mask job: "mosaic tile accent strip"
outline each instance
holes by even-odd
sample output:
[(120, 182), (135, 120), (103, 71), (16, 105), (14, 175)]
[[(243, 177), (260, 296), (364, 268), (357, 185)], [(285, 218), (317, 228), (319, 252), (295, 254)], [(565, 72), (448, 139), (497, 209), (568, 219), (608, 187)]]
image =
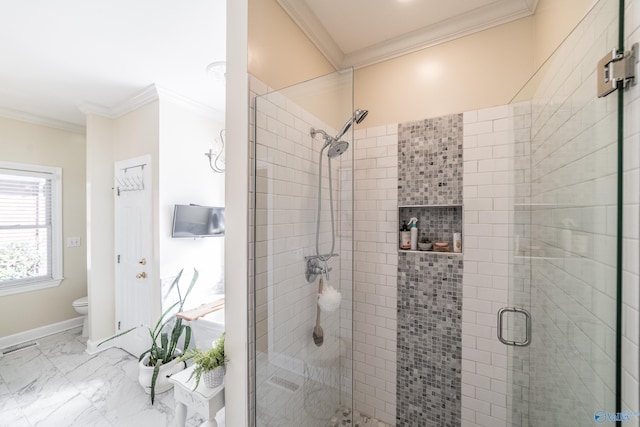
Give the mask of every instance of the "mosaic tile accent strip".
[(433, 242), (448, 242), (451, 248), (453, 248), (453, 233), (462, 233), (462, 207), (413, 207), (411, 208), (400, 208), (399, 223), (399, 230), (403, 222), (408, 222), (410, 218), (414, 217), (418, 218), (418, 230), (419, 228), (418, 240), (424, 236), (428, 237)]
[(397, 404), (396, 425), (412, 427), (459, 427), (461, 423), (461, 354), (462, 281), (463, 263), (459, 256), (428, 253), (399, 253), (398, 273), (397, 366)]
[(462, 155), (463, 133), (463, 118), (461, 113), (447, 116), (399, 124), (398, 130), (398, 201), (400, 205), (443, 204), (462, 204), (462, 182), (463, 160)]

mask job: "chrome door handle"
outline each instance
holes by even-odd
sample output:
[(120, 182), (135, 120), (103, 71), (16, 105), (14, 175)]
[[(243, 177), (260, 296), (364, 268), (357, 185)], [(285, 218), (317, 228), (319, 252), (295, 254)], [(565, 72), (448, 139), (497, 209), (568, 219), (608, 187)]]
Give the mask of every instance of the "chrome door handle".
[[(498, 311), (497, 318), (497, 336), (500, 342), (506, 345), (517, 346), (527, 346), (530, 344), (531, 334), (531, 315), (527, 310), (519, 308), (513, 307), (503, 307)], [(526, 329), (526, 333), (524, 341), (517, 341), (507, 340), (502, 336), (503, 330), (503, 317), (505, 312), (522, 313), (525, 317)]]

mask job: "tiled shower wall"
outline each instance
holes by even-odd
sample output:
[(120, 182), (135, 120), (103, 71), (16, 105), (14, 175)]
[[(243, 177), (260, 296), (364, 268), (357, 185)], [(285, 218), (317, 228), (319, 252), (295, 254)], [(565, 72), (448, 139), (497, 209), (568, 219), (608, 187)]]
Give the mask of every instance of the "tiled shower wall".
[[(402, 251), (399, 254), (398, 277), (398, 331), (397, 410), (396, 419), (398, 425), (434, 427), (457, 427), (461, 421), (461, 336), (463, 259), (461, 255)], [(463, 122), (461, 113), (400, 124), (398, 132), (398, 158), (399, 162), (398, 199), (401, 206), (419, 206), (426, 216), (440, 217), (449, 213), (449, 221), (439, 221), (443, 228), (456, 219), (461, 220), (459, 209), (442, 209), (442, 206), (460, 205), (462, 201)], [(459, 222), (445, 236), (452, 237), (450, 232), (459, 232), (463, 223)], [(426, 236), (424, 224), (418, 224), (419, 233)], [(405, 215), (403, 207), (400, 214)]]
[[(517, 233), (521, 236), (528, 236), (527, 217), (516, 211), (515, 204), (526, 205), (527, 196), (516, 198), (516, 188), (525, 193), (529, 186), (529, 143), (530, 109), (527, 103), (518, 107), (502, 106), (464, 113), (464, 234), (463, 239), (464, 257), (462, 340), (462, 425), (491, 427), (528, 425), (507, 409), (515, 405), (519, 407), (526, 401), (528, 380), (527, 373), (528, 347), (517, 349), (517, 354), (497, 340), (496, 315), (499, 308), (515, 304), (528, 307), (529, 283), (527, 279), (528, 265), (526, 259), (514, 257), (509, 237)], [(517, 376), (517, 385), (511, 385), (511, 379)]]
[[(600, 2), (592, 13), (568, 39), (538, 85), (532, 108), (531, 178), (533, 192), (501, 181), (518, 179), (517, 147), (525, 135), (519, 135), (517, 114), (504, 107), (465, 113), (465, 294), (463, 333), (463, 425), (473, 426), (528, 425), (528, 421), (550, 425), (585, 425), (593, 422), (594, 411), (598, 409), (615, 412), (613, 402), (615, 306), (615, 162), (616, 155), (615, 99), (595, 100), (595, 63), (610, 46), (616, 46), (616, 4)], [(638, 411), (638, 266), (639, 122), (638, 90), (636, 86), (626, 93), (624, 178), (623, 343), (623, 410)], [(531, 307), (534, 328), (531, 347), (519, 353), (504, 349), (495, 339), (495, 311), (506, 303), (526, 306), (526, 295), (530, 287), (534, 299)], [(637, 1), (627, 3), (627, 27), (634, 34), (626, 41), (638, 40), (639, 11)], [(510, 283), (529, 268), (518, 259), (524, 247), (530, 254), (533, 282)], [(487, 250), (474, 254), (469, 248), (484, 239)], [(500, 292), (508, 284), (522, 288), (525, 293)], [(533, 224), (527, 231), (519, 221), (528, 217)], [(490, 263), (497, 255), (503, 265), (498, 268)], [(549, 349), (558, 349), (550, 358), (545, 356)], [(499, 159), (513, 157), (512, 164)], [(471, 257), (478, 257), (477, 263), (468, 261)], [(639, 425), (636, 416), (630, 425)], [(468, 174), (476, 174), (473, 183)], [(509, 233), (502, 224), (509, 223)]]
[[(255, 313), (257, 382), (256, 399), (259, 426), (299, 425), (303, 426), (323, 426), (341, 404), (350, 405), (351, 370), (341, 370), (342, 365), (350, 366), (351, 351), (351, 336), (342, 337), (341, 310), (321, 314), (324, 342), (320, 348), (315, 346), (311, 335), (316, 317), (317, 282), (307, 283), (304, 276), (305, 266), (304, 256), (315, 254), (315, 228), (318, 176), (318, 157), (322, 141), (313, 141), (309, 135), (310, 127), (324, 129), (331, 134), (334, 130), (278, 92), (273, 92), (257, 99), (255, 124), (256, 132), (256, 150), (255, 289), (256, 308)], [(342, 236), (351, 230), (340, 220), (351, 216), (342, 211), (341, 206), (350, 211), (352, 205), (339, 203), (340, 177), (350, 180), (351, 164), (349, 154), (332, 162), (334, 201), (337, 234), (335, 251), (341, 256), (330, 261), (332, 285), (342, 292), (341, 308), (351, 311), (351, 277), (341, 281), (342, 274), (350, 272), (352, 246), (341, 247)], [(328, 207), (327, 161), (325, 156), (323, 188), (323, 217), (320, 236), (320, 252), (329, 252), (331, 234)], [(251, 87), (267, 89), (254, 80)], [(349, 181), (343, 184), (346, 189), (352, 187)], [(342, 383), (350, 385), (341, 390)], [(345, 322), (351, 324), (350, 316)]]
[(594, 93), (597, 59), (617, 42), (617, 5), (602, 0), (569, 37), (549, 63), (549, 70), (540, 81), (532, 100), (531, 158), (532, 162), (531, 218), (532, 228), (531, 264), (532, 272), (531, 290), (535, 340), (530, 349), (530, 389), (529, 418), (538, 422), (578, 427), (592, 421), (596, 410), (615, 411), (616, 257), (617, 120), (616, 95), (599, 100)]
[(396, 333), (398, 242), (397, 215), (397, 185), (398, 163), (397, 124), (357, 130), (355, 134), (355, 210), (354, 214), (355, 220), (354, 348), (355, 410), (389, 424), (395, 425), (396, 413)]

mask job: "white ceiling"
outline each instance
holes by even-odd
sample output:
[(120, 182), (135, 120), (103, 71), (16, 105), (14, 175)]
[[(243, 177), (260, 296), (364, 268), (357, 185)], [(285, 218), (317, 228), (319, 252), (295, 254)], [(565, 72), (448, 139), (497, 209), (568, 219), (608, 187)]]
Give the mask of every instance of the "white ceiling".
[(225, 60), (226, 30), (226, 0), (190, 0), (186, 2), (163, 0), (111, 0), (107, 1), (75, 0), (0, 1), (0, 115), (35, 121), (70, 130), (82, 131), (86, 119), (79, 106), (88, 103), (104, 107), (104, 111), (109, 111), (154, 84), (210, 110), (224, 111), (225, 97), (224, 82), (206, 74), (207, 64)]
[(276, 0), (336, 68), (361, 67), (385, 60), (530, 15), (535, 11), (538, 0)]

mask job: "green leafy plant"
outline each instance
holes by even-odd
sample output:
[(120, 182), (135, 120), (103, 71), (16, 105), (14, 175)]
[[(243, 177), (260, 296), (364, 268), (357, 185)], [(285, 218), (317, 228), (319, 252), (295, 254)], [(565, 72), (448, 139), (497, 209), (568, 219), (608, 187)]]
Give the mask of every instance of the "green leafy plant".
[(219, 339), (214, 343), (213, 347), (205, 351), (198, 348), (188, 350), (180, 359), (182, 362), (193, 358), (194, 368), (189, 379), (189, 380), (195, 376), (196, 380), (194, 390), (197, 388), (204, 373), (211, 371), (218, 367), (225, 367), (228, 362), (228, 358), (225, 354), (224, 346), (225, 340), (225, 334), (223, 333)]
[[(155, 398), (155, 386), (159, 371), (161, 366), (176, 359), (186, 352), (191, 339), (191, 328), (187, 325), (183, 325), (183, 320), (175, 315), (182, 311), (186, 300), (198, 279), (199, 273), (195, 268), (191, 282), (183, 298), (179, 284), (184, 269), (179, 272), (168, 290), (170, 291), (175, 287), (178, 294), (178, 300), (164, 311), (156, 323), (153, 329), (147, 326), (151, 340), (151, 347), (145, 351), (140, 355), (138, 360), (142, 361), (147, 354), (149, 354), (149, 361), (147, 366), (154, 368), (152, 376), (151, 387), (151, 402), (153, 405)], [(134, 330), (145, 325), (141, 325), (126, 330), (107, 339), (99, 343), (98, 346), (129, 333)], [(184, 333), (185, 338), (182, 353), (177, 351), (178, 342)]]
[(42, 264), (41, 259), (35, 244), (24, 242), (11, 242), (0, 247), (0, 281), (4, 281), (15, 280), (38, 276)]
[(426, 236), (422, 236), (419, 241), (419, 242), (424, 244), (429, 243), (431, 243), (431, 240)]

